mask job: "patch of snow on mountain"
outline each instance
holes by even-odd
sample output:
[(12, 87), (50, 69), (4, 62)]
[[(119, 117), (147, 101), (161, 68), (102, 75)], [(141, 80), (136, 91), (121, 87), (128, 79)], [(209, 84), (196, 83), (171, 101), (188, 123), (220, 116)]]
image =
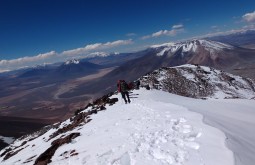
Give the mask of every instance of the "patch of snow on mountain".
[[(255, 92), (252, 87), (255, 84), (251, 85), (247, 80), (248, 79), (243, 79), (242, 77), (233, 75), (228, 73), (222, 72), (221, 71), (210, 68), (209, 67), (201, 66), (202, 71), (206, 71), (206, 74), (203, 74), (203, 79), (209, 81), (206, 83), (213, 84), (216, 86), (216, 90), (214, 94), (211, 98), (215, 98), (220, 99), (232, 97), (246, 98), (250, 99), (255, 97)], [(186, 72), (184, 73), (187, 73), (182, 76), (184, 76), (188, 79), (190, 79), (195, 80), (195, 76)], [(194, 67), (193, 68), (194, 73), (196, 71)], [(184, 65), (183, 65), (182, 67), (188, 67)], [(190, 67), (190, 65), (187, 66)]]
[(73, 60), (69, 60), (65, 62), (65, 65), (75, 64), (79, 64), (80, 61), (76, 59), (71, 59)]
[(215, 50), (229, 49), (233, 49), (233, 46), (219, 42), (214, 41), (202, 40), (198, 40), (200, 44), (206, 48), (208, 50), (214, 49)]
[(195, 42), (183, 42), (185, 43), (180, 42), (182, 43), (166, 44), (165, 45), (163, 44), (166, 47), (158, 53), (156, 54), (159, 56), (165, 55), (163, 54), (166, 52), (175, 53), (177, 51), (181, 49), (182, 49), (182, 53), (191, 51), (195, 52), (197, 48), (197, 44), (196, 46)]
[(90, 53), (87, 57), (86, 55), (87, 59), (89, 56), (89, 58), (96, 57), (106, 57), (110, 55), (109, 53), (103, 52), (92, 52), (94, 53)]
[(8, 137), (0, 136), (0, 140), (1, 140), (5, 143), (10, 144), (16, 139), (12, 137)]
[(167, 47), (168, 48), (165, 48), (158, 53), (157, 52), (157, 56), (163, 56), (165, 52), (169, 51), (171, 49)]

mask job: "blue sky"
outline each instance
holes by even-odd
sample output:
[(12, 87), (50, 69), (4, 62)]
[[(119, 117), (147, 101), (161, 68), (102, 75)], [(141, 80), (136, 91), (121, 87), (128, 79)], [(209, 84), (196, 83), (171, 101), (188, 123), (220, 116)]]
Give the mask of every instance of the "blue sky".
[(142, 49), (148, 45), (181, 40), (217, 32), (223, 32), (235, 29), (241, 29), (245, 27), (254, 27), (253, 15), (251, 15), (251, 20), (245, 20), (243, 16), (248, 13), (254, 14), (255, 8), (255, 0), (212, 0), (196, 0), (192, 1), (188, 0), (121, 0), (63, 0), (0, 0), (0, 61), (0, 70), (7, 70), (13, 68), (11, 65), (20, 66), (26, 66), (46, 62), (50, 62), (62, 59), (63, 60), (77, 56), (85, 56), (90, 53), (99, 52), (127, 52)]

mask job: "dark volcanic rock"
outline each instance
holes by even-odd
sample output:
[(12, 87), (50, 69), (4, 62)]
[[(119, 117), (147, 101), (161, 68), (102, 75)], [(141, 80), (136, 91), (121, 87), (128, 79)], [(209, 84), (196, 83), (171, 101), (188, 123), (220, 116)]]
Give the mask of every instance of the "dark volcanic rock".
[(18, 149), (18, 150), (10, 152), (7, 153), (3, 159), (4, 160), (6, 160), (15, 155), (22, 150), (27, 147), (26, 145), (26, 147)]
[[(112, 92), (94, 101), (93, 104), (90, 103), (84, 108), (88, 111), (82, 112), (84, 109), (80, 109), (75, 112), (75, 116), (71, 118), (70, 117), (71, 124), (59, 129), (51, 135), (49, 140), (52, 140), (50, 139), (54, 138), (60, 134), (67, 132), (72, 130), (81, 124), (85, 124), (91, 121), (91, 119), (89, 119), (89, 116), (93, 114), (97, 114), (98, 111), (106, 110), (105, 105), (106, 107), (106, 104), (112, 105), (118, 101), (118, 98), (111, 98), (109, 97), (113, 95), (113, 92)], [(91, 111), (87, 109), (91, 107)]]
[(69, 120), (73, 122), (72, 123), (64, 127), (59, 129), (51, 135), (50, 134), (50, 139), (49, 137), (48, 141), (52, 139), (53, 138), (54, 138), (60, 134), (67, 132), (72, 130), (78, 126), (82, 123), (87, 123), (91, 120), (87, 120), (89, 116), (89, 115), (94, 114), (98, 113), (97, 112), (97, 110), (91, 110), (91, 111), (80, 113), (73, 118), (72, 118)]
[(37, 158), (34, 164), (35, 165), (46, 165), (51, 162), (51, 159), (57, 149), (62, 145), (68, 143), (70, 143), (72, 139), (76, 138), (76, 137), (80, 136), (80, 133), (72, 133), (70, 134), (64, 138), (62, 138), (55, 140), (51, 143), (53, 145), (49, 148)]

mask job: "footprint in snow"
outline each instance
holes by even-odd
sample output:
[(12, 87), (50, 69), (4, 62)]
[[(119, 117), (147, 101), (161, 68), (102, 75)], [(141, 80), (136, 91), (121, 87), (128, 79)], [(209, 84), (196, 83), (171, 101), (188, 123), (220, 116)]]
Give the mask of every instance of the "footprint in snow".
[(132, 161), (130, 154), (127, 152), (125, 152), (122, 156), (113, 161), (112, 165), (133, 165), (134, 163)]
[(110, 160), (110, 158), (113, 154), (113, 151), (111, 150), (108, 151), (98, 156), (97, 160), (98, 164), (99, 165), (103, 165), (107, 164)]

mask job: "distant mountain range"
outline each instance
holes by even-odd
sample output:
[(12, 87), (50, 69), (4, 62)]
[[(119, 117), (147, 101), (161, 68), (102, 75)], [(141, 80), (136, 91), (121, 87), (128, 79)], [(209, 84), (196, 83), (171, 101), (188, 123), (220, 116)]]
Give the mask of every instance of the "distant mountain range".
[(255, 48), (255, 30), (239, 30), (241, 31), (231, 33), (226, 35), (222, 35), (211, 37), (205, 38), (207, 39), (221, 42), (226, 43), (237, 46), (248, 48)]
[(80, 60), (82, 61), (86, 61), (97, 64), (102, 65), (108, 67), (120, 66), (128, 61), (136, 59), (141, 57), (147, 54), (148, 52), (148, 50), (143, 50), (145, 51), (141, 51), (133, 53), (118, 53), (110, 54), (106, 55), (101, 52), (101, 56), (100, 54), (94, 57), (86, 58)]
[(32, 68), (29, 69), (18, 76), (19, 78), (32, 77), (39, 77), (44, 76), (47, 78), (53, 77), (56, 78), (58, 77), (62, 79), (61, 76), (68, 76), (73, 77), (71, 76), (80, 74), (84, 75), (89, 74), (94, 72), (98, 70), (103, 68), (103, 66), (102, 66), (85, 61), (80, 61), (76, 59), (71, 59), (73, 60), (69, 60), (59, 66), (55, 66), (55, 67), (51, 65), (39, 66)]

